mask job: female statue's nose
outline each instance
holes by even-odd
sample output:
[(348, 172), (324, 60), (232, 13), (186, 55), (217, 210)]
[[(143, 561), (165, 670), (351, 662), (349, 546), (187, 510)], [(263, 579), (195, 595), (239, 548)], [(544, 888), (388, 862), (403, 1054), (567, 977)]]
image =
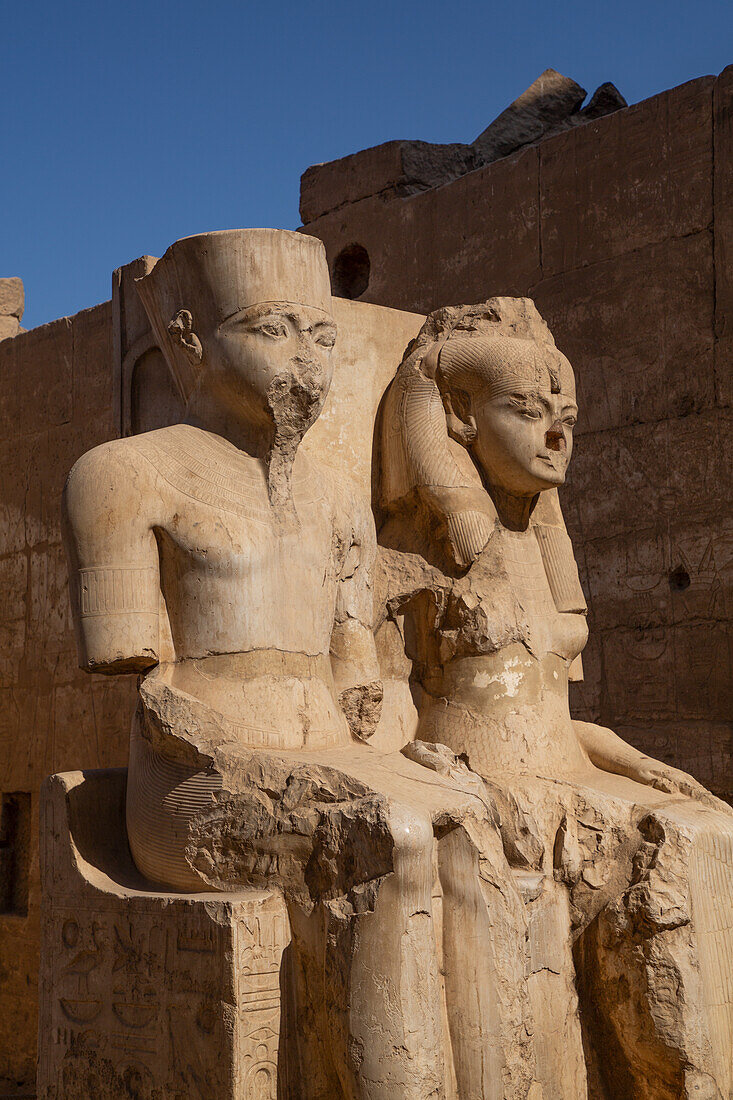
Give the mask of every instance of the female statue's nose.
[(559, 419), (551, 425), (546, 434), (546, 445), (550, 450), (561, 451), (565, 450), (567, 445), (562, 425)]

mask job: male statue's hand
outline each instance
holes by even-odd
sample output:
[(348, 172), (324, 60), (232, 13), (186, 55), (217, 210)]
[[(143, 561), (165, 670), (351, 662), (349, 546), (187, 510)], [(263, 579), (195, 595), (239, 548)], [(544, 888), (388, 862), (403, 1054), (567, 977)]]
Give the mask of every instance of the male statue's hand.
[(362, 741), (368, 741), (375, 731), (381, 716), (383, 697), (383, 684), (381, 680), (375, 680), (368, 683), (356, 685), (341, 692), (339, 696), (339, 702), (347, 720), (351, 732), (354, 737)]

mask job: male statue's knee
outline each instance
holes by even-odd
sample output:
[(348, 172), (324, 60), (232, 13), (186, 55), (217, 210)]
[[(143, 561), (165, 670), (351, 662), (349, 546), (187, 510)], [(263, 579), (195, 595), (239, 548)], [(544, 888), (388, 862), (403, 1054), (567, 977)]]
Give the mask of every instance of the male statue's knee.
[(393, 841), (395, 859), (401, 857), (431, 857), (434, 837), (430, 819), (416, 811), (402, 807), (391, 807), (389, 816), (390, 830)]

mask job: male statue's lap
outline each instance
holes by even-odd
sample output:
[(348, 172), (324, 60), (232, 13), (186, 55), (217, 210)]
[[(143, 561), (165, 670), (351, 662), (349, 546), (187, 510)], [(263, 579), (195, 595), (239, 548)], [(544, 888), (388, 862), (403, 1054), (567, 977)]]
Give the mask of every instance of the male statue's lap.
[[(227, 890), (247, 885), (279, 887), (288, 898), (307, 906), (344, 894), (393, 872), (395, 860), (418, 849), (430, 860), (434, 830), (442, 833), (459, 824), (469, 827), (472, 835), (494, 834), (490, 802), (482, 796), (480, 786), (435, 773), (397, 753), (386, 755), (354, 740), (331, 748), (280, 750), (247, 744), (221, 713), (178, 688), (163, 671), (150, 675), (140, 686), (141, 704), (134, 722), (128, 796), (128, 829), (135, 861), (150, 878), (181, 888)], [(313, 691), (314, 682), (303, 679), (301, 687)]]

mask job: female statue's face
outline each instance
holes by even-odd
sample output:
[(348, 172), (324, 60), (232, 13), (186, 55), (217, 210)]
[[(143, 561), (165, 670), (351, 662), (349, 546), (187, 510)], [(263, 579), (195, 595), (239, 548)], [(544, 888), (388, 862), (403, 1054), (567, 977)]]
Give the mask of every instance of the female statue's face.
[(509, 493), (528, 496), (563, 484), (572, 451), (573, 431), (577, 416), (577, 406), (573, 395), (555, 393), (534, 383), (523, 384), (518, 381), (517, 388), (497, 396), (477, 396), (473, 401), (473, 412), (476, 423), (476, 437), (470, 449), (480, 468), (486, 482)]

